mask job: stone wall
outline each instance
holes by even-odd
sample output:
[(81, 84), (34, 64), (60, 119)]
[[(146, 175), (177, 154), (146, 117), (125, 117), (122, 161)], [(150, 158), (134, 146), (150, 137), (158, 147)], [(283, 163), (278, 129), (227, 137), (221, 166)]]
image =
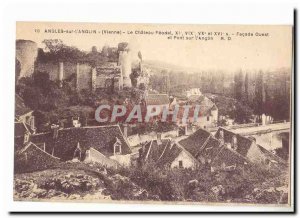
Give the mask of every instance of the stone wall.
[[(58, 80), (59, 78), (59, 64), (58, 62), (54, 62), (51, 61), (47, 62), (40, 62), (36, 63), (36, 67), (35, 65), (37, 71), (46, 72), (49, 74), (51, 80)], [(63, 79), (68, 79), (72, 74), (76, 74), (76, 70), (77, 64), (69, 62), (63, 62)]]
[(80, 91), (80, 90), (85, 89), (91, 90), (92, 86), (92, 68), (90, 65), (86, 64), (77, 64), (76, 70), (77, 78), (76, 88)]
[(48, 73), (51, 80), (56, 80), (58, 79), (59, 69), (59, 63), (55, 62), (38, 62), (36, 65), (36, 71), (39, 72), (46, 72)]
[(86, 151), (86, 157), (84, 161), (84, 162), (89, 163), (96, 162), (104, 166), (114, 168), (120, 167), (119, 166), (118, 162), (114, 160), (107, 157), (93, 148), (90, 148), (90, 149)]

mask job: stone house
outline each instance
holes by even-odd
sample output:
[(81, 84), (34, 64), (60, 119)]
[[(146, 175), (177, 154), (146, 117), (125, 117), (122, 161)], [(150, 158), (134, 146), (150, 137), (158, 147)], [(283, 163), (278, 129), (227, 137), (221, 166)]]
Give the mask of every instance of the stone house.
[(161, 107), (161, 110), (163, 107), (167, 107), (168, 108), (170, 103), (169, 96), (166, 94), (147, 94), (145, 97), (145, 102), (146, 106), (148, 106), (157, 105)]
[(22, 148), (24, 144), (28, 143), (30, 140), (31, 135), (34, 133), (31, 129), (29, 125), (24, 122), (15, 122), (14, 125), (14, 133), (15, 145), (15, 149), (17, 149)]
[(35, 126), (35, 122), (33, 114), (33, 110), (25, 106), (23, 99), (18, 95), (15, 95), (15, 117), (14, 130), (15, 148), (16, 150), (23, 147), (23, 145), (29, 142), (29, 139), (31, 135), (35, 134), (36, 129)]
[(121, 165), (115, 160), (108, 158), (100, 152), (92, 147), (90, 149), (86, 150), (86, 152), (84, 162), (88, 163), (92, 163), (96, 162), (101, 164), (102, 165), (106, 167), (117, 168)]
[(26, 124), (31, 130), (31, 131), (35, 132), (35, 122), (33, 114), (33, 110), (32, 110), (26, 106), (23, 100), (20, 96), (16, 94), (15, 97), (15, 121), (18, 122), (22, 122)]
[(46, 169), (50, 167), (56, 166), (60, 161), (60, 159), (48, 153), (44, 150), (40, 148), (30, 141), (26, 146), (19, 150), (15, 152), (15, 164), (14, 166), (15, 172), (29, 172), (33, 171)]
[(200, 109), (199, 113), (198, 118), (195, 122), (194, 118), (194, 114), (191, 114), (191, 116), (189, 116), (189, 123), (191, 123), (201, 128), (214, 127), (217, 125), (218, 119), (218, 109), (216, 105), (210, 99), (203, 95), (190, 95), (188, 99), (188, 104), (191, 105), (199, 105)]
[(196, 168), (199, 162), (191, 155), (186, 151), (179, 146), (178, 144), (173, 142), (169, 139), (157, 139), (147, 143), (139, 150), (139, 160), (140, 164), (144, 164), (147, 162), (151, 162), (156, 165), (160, 167), (169, 168)]
[(257, 144), (255, 138), (251, 137), (248, 138), (244, 136), (237, 134), (225, 129), (220, 127), (216, 133), (215, 136), (226, 148), (231, 150), (245, 158), (250, 162), (255, 165), (261, 167), (265, 169), (273, 169), (287, 166), (286, 162), (282, 159), (271, 152), (267, 150), (261, 146)]
[(55, 128), (49, 133), (38, 134), (31, 137), (31, 141), (36, 143), (40, 147), (45, 147), (45, 151), (54, 156), (59, 158), (63, 161), (67, 161), (75, 159), (88, 162), (98, 162), (101, 164), (112, 167), (116, 167), (119, 165), (123, 165), (128, 166), (130, 163), (130, 157), (131, 149), (119, 126), (117, 125), (110, 125), (106, 126), (96, 126), (76, 127), (60, 129), (59, 127)]
[(256, 144), (254, 140), (234, 133), (220, 127), (215, 136), (203, 129), (199, 129), (191, 135), (179, 141), (178, 144), (189, 153), (202, 165), (206, 165), (210, 166), (212, 170), (220, 169), (225, 170), (233, 170), (237, 167), (259, 167), (263, 169), (278, 169), (281, 167), (286, 167), (285, 161), (278, 157), (271, 152)]

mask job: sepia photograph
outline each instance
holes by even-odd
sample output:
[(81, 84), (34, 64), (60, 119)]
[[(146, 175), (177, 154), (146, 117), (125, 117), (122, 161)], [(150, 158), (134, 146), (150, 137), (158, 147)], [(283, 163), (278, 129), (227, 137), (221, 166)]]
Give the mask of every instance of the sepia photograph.
[(292, 206), (291, 199), (294, 191), (292, 186), (293, 146), (292, 134), (293, 64), (293, 25), (217, 25), (183, 24), (135, 24), (60, 22), (20, 22), (16, 22), (15, 56), (15, 88), (13, 201), (32, 202), (116, 203), (190, 205), (226, 206), (237, 205), (264, 207), (270, 206), (288, 208)]

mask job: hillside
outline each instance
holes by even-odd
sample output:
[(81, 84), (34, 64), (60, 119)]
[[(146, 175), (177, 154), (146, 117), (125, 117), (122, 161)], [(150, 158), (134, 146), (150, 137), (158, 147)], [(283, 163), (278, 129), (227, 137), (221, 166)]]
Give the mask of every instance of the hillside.
[(213, 172), (205, 168), (195, 170), (181, 169), (167, 170), (154, 168), (150, 163), (141, 168), (133, 167), (126, 169), (122, 168), (117, 170), (107, 169), (95, 164), (87, 164), (76, 162), (74, 163), (64, 163), (57, 168), (27, 173), (15, 174), (14, 187), (14, 200), (31, 200), (29, 201), (54, 199), (59, 200), (86, 200), (97, 201), (118, 200), (149, 201), (181, 201), (204, 202), (227, 202), (250, 203), (279, 204), (287, 204), (288, 182), (288, 178), (285, 174), (274, 176), (254, 170), (246, 171), (241, 170)]
[(157, 60), (144, 60), (143, 62), (143, 66), (150, 69), (160, 71), (164, 70), (168, 71), (179, 72), (191, 73), (198, 72), (201, 70), (196, 68), (190, 67), (186, 67), (169, 63)]

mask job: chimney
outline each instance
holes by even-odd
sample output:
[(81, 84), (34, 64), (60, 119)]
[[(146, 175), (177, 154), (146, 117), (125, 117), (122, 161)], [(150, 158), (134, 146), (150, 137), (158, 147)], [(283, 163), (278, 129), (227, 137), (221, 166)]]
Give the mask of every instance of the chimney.
[(52, 123), (51, 128), (53, 132), (53, 137), (55, 140), (58, 136), (58, 133), (59, 125), (53, 124)]
[(127, 124), (123, 124), (123, 134), (126, 139), (128, 136), (128, 125)]
[(162, 144), (162, 134), (161, 133), (157, 133), (157, 143), (158, 145)]
[(64, 128), (64, 121), (60, 120), (60, 125), (59, 123), (60, 128)]
[(233, 135), (232, 138), (231, 148), (234, 150), (238, 149), (237, 148), (237, 139), (236, 135)]
[(30, 126), (31, 130), (33, 130), (34, 134), (36, 130), (35, 125), (35, 118), (36, 117), (32, 116), (30, 122)]
[(221, 143), (221, 145), (224, 145), (225, 141), (224, 143), (224, 132), (222, 128), (219, 133), (219, 140)]
[(81, 123), (79, 121), (79, 117), (76, 118), (78, 119), (74, 119), (72, 116), (72, 123), (74, 127), (81, 127)]
[(188, 135), (188, 126), (186, 124), (184, 127), (184, 134), (187, 135)]

